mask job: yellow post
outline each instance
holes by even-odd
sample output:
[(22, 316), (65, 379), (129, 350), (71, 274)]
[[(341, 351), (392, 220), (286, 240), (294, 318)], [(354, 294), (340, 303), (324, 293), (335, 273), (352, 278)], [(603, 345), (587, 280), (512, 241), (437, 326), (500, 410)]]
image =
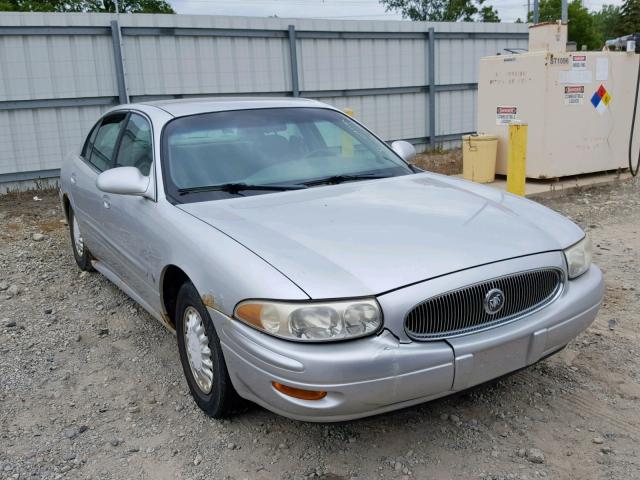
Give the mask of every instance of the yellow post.
[(526, 160), (528, 129), (527, 124), (517, 123), (510, 123), (509, 128), (508, 161), (507, 170), (507, 191), (517, 195), (524, 196), (525, 192), (526, 168)]
[[(347, 132), (343, 130), (341, 136), (341, 152), (343, 157), (353, 157), (354, 152), (353, 139)], [(353, 110), (349, 108), (345, 108), (343, 113), (351, 117), (355, 116)]]

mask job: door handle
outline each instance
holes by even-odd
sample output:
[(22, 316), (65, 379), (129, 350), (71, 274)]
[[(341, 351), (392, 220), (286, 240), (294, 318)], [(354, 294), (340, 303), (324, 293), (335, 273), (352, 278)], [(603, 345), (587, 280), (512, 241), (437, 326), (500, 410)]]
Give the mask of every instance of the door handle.
[(72, 173), (70, 177), (70, 182), (75, 185), (77, 181), (77, 178), (75, 173)]
[(106, 209), (110, 209), (111, 205), (110, 201), (108, 196), (104, 195), (106, 196), (103, 196), (103, 207)]

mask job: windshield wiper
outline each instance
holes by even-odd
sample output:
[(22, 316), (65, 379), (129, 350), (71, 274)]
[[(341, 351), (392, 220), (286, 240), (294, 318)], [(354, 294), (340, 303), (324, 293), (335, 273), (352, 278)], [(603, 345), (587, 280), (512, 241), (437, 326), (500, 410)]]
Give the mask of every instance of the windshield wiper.
[(201, 192), (222, 191), (234, 194), (246, 190), (280, 191), (306, 189), (307, 185), (300, 184), (262, 185), (258, 184), (234, 183), (225, 183), (225, 184), (191, 187), (178, 189), (178, 193), (182, 195)]
[(303, 182), (304, 185), (309, 186), (321, 185), (330, 184), (337, 184), (349, 181), (367, 180), (374, 179), (389, 178), (389, 175), (369, 174), (356, 174), (352, 175), (336, 175), (323, 178), (306, 182)]

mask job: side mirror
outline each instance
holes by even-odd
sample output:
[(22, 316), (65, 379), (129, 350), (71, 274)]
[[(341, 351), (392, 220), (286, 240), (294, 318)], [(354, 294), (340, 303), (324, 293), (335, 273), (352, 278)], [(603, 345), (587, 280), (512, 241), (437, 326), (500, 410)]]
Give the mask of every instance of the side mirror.
[(106, 193), (127, 195), (144, 196), (147, 191), (150, 181), (149, 177), (144, 176), (137, 168), (126, 166), (109, 169), (103, 172), (99, 175), (96, 182), (98, 189)]
[(403, 159), (407, 162), (411, 161), (416, 155), (416, 151), (413, 145), (406, 141), (401, 140), (397, 141), (394, 141), (391, 145), (392, 150), (396, 153)]

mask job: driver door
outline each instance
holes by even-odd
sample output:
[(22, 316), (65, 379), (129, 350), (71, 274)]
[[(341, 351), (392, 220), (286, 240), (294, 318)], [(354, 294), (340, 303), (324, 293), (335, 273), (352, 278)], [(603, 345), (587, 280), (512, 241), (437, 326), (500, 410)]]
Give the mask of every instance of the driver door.
[[(159, 221), (155, 212), (157, 205), (155, 199), (139, 196), (112, 194), (107, 194), (109, 206), (104, 215), (105, 227), (108, 242), (113, 248), (117, 274), (123, 281), (148, 303), (156, 305), (157, 289), (152, 287), (157, 280), (151, 274), (153, 265), (159, 261), (158, 248), (160, 237), (153, 222)], [(153, 166), (153, 145), (151, 123), (141, 114), (132, 111), (128, 117), (118, 143), (114, 161), (114, 167), (135, 167), (144, 175), (151, 178), (149, 189), (153, 189), (155, 178)]]

